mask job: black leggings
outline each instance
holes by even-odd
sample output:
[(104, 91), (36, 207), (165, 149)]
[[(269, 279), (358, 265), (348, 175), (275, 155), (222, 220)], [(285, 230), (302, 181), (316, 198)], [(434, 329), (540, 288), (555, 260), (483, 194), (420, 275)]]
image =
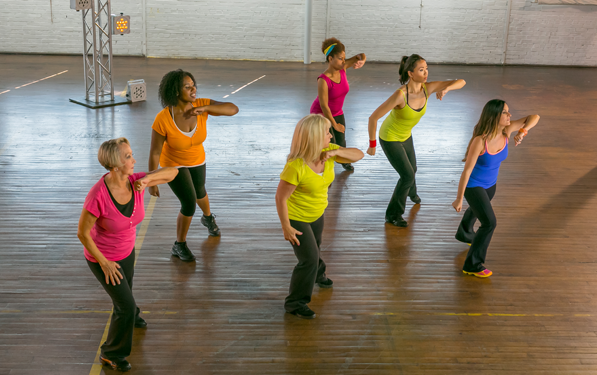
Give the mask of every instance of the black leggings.
[(414, 198), (418, 195), (416, 187), (415, 174), (417, 170), (416, 159), (412, 136), (403, 142), (395, 141), (385, 141), (380, 138), (380, 143), (385, 154), (392, 166), (399, 173), (399, 179), (396, 186), (386, 211), (386, 219), (395, 220), (398, 216), (402, 216), (405, 211), (406, 200), (407, 196)]
[(294, 268), (291, 279), (289, 293), (285, 300), (285, 310), (291, 312), (309, 303), (310, 302), (314, 286), (317, 281), (325, 281), (327, 278), (325, 272), (326, 266), (320, 255), (320, 247), (324, 223), (324, 215), (312, 223), (290, 220), (291, 226), (303, 234), (296, 236), (301, 245), (292, 245), (296, 256), (298, 260), (298, 264)]
[(124, 277), (117, 285), (106, 284), (105, 275), (99, 263), (87, 261), (88, 266), (112, 300), (114, 306), (107, 338), (106, 342), (101, 347), (101, 352), (104, 357), (114, 361), (122, 360), (130, 355), (132, 347), (134, 326), (135, 320), (140, 311), (136, 304), (132, 292), (134, 269), (135, 253), (134, 248), (130, 255), (126, 258), (117, 262), (121, 267), (119, 270)]
[(205, 188), (206, 170), (206, 166), (204, 163), (203, 165), (191, 168), (181, 167), (177, 176), (170, 182), (168, 184), (181, 203), (180, 213), (185, 216), (190, 217), (194, 215), (196, 209), (197, 199), (203, 199), (207, 194)]
[(344, 133), (338, 131), (332, 127), (332, 129), (331, 127), (333, 139), (332, 137), (331, 143), (337, 144), (339, 146), (345, 148), (346, 146), (345, 132), (346, 132), (346, 122), (344, 116), (345, 115), (341, 115), (333, 117), (336, 122), (336, 123), (341, 124), (345, 126), (345, 131)]
[[(457, 232), (456, 237), (459, 241), (471, 243), (469, 251), (462, 270), (469, 272), (480, 272), (485, 269), (484, 264), (488, 247), (497, 224), (496, 218), (491, 203), (496, 191), (496, 185), (486, 189), (480, 187), (466, 188), (464, 195), (470, 207), (465, 211)], [(478, 218), (481, 224), (475, 234), (473, 226)]]

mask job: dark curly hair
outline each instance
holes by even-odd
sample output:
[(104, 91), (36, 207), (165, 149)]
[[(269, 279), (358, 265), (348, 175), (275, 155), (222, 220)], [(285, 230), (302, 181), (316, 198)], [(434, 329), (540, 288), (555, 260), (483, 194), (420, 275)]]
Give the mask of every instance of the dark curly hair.
[(178, 103), (178, 99), (183, 86), (185, 77), (190, 77), (195, 85), (196, 85), (195, 79), (191, 73), (179, 69), (177, 70), (171, 71), (164, 75), (159, 85), (159, 96), (161, 103), (164, 108), (170, 106), (176, 106)]
[(326, 62), (329, 62), (329, 57), (334, 57), (339, 54), (343, 52), (345, 52), (345, 46), (336, 38), (329, 38), (323, 41), (321, 50), (325, 55), (325, 50), (330, 46), (335, 43), (337, 44), (326, 58)]

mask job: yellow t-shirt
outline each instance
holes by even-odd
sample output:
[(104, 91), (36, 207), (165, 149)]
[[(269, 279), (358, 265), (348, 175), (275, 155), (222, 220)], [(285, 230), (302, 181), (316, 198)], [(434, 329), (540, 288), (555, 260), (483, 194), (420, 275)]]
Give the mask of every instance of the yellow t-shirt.
[[(285, 181), (297, 187), (287, 201), (289, 219), (304, 222), (310, 223), (315, 221), (322, 216), (328, 204), (328, 188), (335, 178), (334, 168), (334, 164), (336, 157), (334, 156), (325, 162), (323, 175), (321, 176), (316, 173), (305, 163), (303, 159), (297, 159), (286, 164), (280, 176), (281, 180)], [(331, 144), (321, 151), (327, 151), (339, 149), (339, 145)]]
[[(152, 129), (161, 135), (166, 137), (166, 141), (164, 142), (160, 158), (160, 167), (167, 167), (194, 166), (203, 164), (205, 161), (205, 153), (203, 143), (206, 138), (206, 121), (209, 113), (205, 112), (197, 116), (197, 129), (191, 138), (181, 132), (174, 122), (168, 106), (158, 113), (153, 124)], [(210, 105), (211, 99), (199, 98), (192, 103), (194, 107)]]

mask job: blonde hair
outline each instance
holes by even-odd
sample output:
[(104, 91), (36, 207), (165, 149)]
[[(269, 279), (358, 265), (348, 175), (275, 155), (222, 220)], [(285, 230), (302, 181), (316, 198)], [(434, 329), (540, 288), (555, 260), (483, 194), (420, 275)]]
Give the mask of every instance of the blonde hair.
[(319, 114), (311, 114), (301, 119), (297, 124), (293, 136), (290, 152), (287, 159), (288, 162), (301, 158), (307, 163), (317, 161), (320, 156), (330, 124), (329, 120)]
[(113, 139), (103, 142), (99, 149), (98, 154), (98, 160), (103, 167), (110, 171), (111, 170), (116, 167), (120, 167), (124, 165), (121, 159), (120, 144), (126, 144), (130, 146), (129, 142), (124, 136), (119, 138)]

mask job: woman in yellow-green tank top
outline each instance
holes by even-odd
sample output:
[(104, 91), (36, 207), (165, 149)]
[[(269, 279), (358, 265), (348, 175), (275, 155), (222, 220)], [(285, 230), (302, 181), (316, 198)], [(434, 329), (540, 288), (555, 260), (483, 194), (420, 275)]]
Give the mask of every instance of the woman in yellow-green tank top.
[(378, 120), (391, 111), (390, 115), (385, 119), (380, 129), (380, 144), (392, 166), (399, 173), (399, 179), (385, 214), (385, 222), (404, 228), (408, 225), (401, 215), (404, 215), (407, 195), (416, 205), (422, 202), (417, 193), (415, 180), (416, 166), (416, 158), (412, 136), (412, 130), (420, 120), (426, 111), (429, 95), (435, 93), (440, 101), (448, 91), (460, 89), (466, 84), (464, 80), (443, 81), (427, 82), (428, 71), (426, 62), (421, 56), (414, 54), (410, 56), (403, 56), (399, 70), (401, 87), (372, 114), (369, 119), (369, 132), (370, 146), (366, 153), (375, 156), (377, 124)]

